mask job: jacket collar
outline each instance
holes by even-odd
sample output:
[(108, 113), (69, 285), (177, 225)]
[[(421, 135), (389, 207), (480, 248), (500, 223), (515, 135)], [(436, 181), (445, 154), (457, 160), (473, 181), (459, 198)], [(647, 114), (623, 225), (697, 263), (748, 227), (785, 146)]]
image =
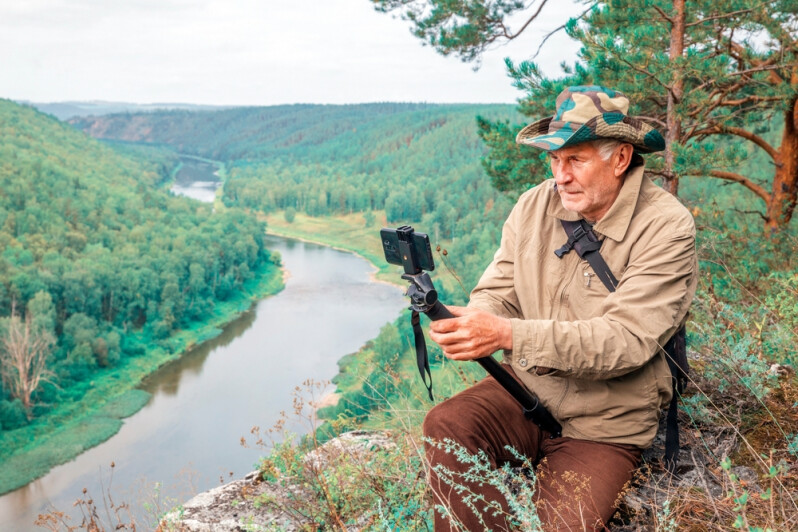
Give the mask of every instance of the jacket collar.
[[(632, 218), (639, 196), (644, 174), (644, 164), (630, 170), (625, 177), (620, 193), (608, 211), (594, 226), (595, 231), (616, 241), (623, 240)], [(574, 221), (581, 219), (578, 213), (567, 210), (563, 207), (559, 195), (556, 191), (556, 185), (552, 179), (552, 191), (547, 209), (547, 215), (563, 220)]]

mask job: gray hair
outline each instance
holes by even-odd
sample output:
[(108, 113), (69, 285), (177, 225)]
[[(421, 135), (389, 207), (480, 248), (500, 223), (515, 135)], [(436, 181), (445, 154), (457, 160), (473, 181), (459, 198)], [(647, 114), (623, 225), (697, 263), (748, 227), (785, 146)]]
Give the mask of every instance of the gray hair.
[(604, 139), (599, 139), (590, 141), (598, 152), (600, 157), (604, 160), (608, 160), (618, 147), (626, 142), (615, 139), (606, 138)]

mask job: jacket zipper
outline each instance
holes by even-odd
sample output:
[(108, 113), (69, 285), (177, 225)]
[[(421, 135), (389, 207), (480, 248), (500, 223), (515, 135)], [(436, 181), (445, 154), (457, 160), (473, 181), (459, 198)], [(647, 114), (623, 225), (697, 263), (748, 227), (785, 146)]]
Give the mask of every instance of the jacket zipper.
[(556, 310), (558, 310), (558, 319), (559, 317), (559, 313), (563, 306), (566, 292), (570, 285), (573, 281), (574, 276), (575, 276), (580, 264), (583, 262), (587, 262), (580, 259), (578, 259), (566, 283), (563, 287), (560, 294), (560, 307)]
[[(576, 262), (567, 282), (563, 287), (560, 296), (560, 307), (558, 310), (558, 316), (563, 306), (563, 302), (566, 292), (573, 280), (579, 270), (580, 263), (587, 262), (580, 259), (576, 261)], [(558, 401), (555, 409), (555, 413), (561, 413), (561, 407), (568, 393), (570, 386), (570, 379), (565, 379), (565, 387)]]

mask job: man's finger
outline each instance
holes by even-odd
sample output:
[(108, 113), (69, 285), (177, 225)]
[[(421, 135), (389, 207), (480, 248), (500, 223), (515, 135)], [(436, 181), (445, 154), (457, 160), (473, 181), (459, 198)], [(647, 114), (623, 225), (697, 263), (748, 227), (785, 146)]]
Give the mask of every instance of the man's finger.
[(462, 341), (467, 336), (456, 326), (450, 329), (442, 330), (436, 330), (430, 329), (430, 338), (438, 344), (447, 345)]
[(467, 307), (455, 306), (445, 306), (454, 316), (459, 317), (468, 314), (474, 310)]
[(430, 323), (430, 331), (434, 331), (440, 333), (448, 333), (456, 331), (460, 326), (460, 321), (456, 318), (449, 318), (447, 319), (438, 320)]

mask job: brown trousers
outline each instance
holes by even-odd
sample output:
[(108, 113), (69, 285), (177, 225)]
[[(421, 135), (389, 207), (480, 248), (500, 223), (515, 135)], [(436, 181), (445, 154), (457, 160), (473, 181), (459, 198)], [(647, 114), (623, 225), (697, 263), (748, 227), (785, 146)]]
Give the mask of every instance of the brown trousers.
[(536, 466), (535, 505), (544, 530), (604, 530), (614, 511), (617, 498), (624, 485), (629, 481), (641, 455), (640, 449), (631, 445), (608, 444), (563, 437), (553, 439), (535, 424), (525, 418), (519, 404), (491, 376), (472, 387), (437, 405), (426, 416), (423, 429), (427, 439), (435, 443), (426, 443), (429, 481), (435, 500), (435, 530), (501, 531), (514, 529), (510, 508), (501, 489), (468, 475), (469, 465), (442, 443), (450, 440), (465, 449), (471, 456), (483, 451), (493, 470), (503, 464), (520, 465), (519, 457), (506, 448), (510, 446), (522, 456), (530, 458)]

